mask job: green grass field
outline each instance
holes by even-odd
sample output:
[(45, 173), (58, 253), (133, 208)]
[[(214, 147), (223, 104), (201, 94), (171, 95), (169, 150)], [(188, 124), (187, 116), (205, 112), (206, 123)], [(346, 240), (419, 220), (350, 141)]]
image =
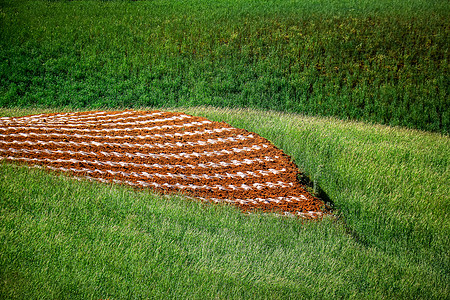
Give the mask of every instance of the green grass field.
[[(448, 153), (450, 138), (439, 134), (336, 120), (262, 111), (207, 108), (186, 108), (182, 111), (221, 121), (259, 133), (287, 152), (310, 178), (319, 182), (321, 188), (334, 203), (336, 218), (310, 222), (258, 214), (248, 216), (229, 206), (213, 206), (194, 202), (177, 197), (168, 198), (123, 187), (77, 181), (63, 177), (51, 176), (45, 171), (3, 164), (0, 173), (1, 291), (4, 296), (14, 298), (167, 298), (308, 298), (422, 298), (445, 299), (450, 291), (450, 263), (448, 254), (450, 230), (450, 159)], [(42, 112), (38, 110), (2, 109), (0, 115), (19, 115)], [(318, 177), (318, 165), (323, 166)]]
[(245, 215), (233, 207), (194, 202), (177, 195), (169, 197), (121, 186), (79, 181), (39, 169), (0, 162), (0, 299), (128, 299), (132, 298), (221, 299), (447, 299), (450, 292), (450, 121), (448, 56), (450, 7), (447, 1), (416, 0), (268, 1), (235, 0), (201, 1), (0, 1), (0, 116), (16, 116), (59, 111), (132, 108), (182, 111), (256, 132), (290, 155), (308, 179), (317, 184), (319, 193), (333, 204), (335, 216), (319, 221), (307, 221), (264, 214)]
[(214, 105), (218, 107), (247, 107), (300, 113), (310, 115), (337, 116), (342, 119), (361, 120), (383, 124), (397, 125), (450, 134), (449, 68), (450, 12), (448, 1), (436, 0), (359, 0), (282, 0), (264, 1), (260, 0), (122, 1), (14, 1), (2, 0), (0, 6), (0, 105), (6, 107), (56, 107), (69, 106), (74, 108)]

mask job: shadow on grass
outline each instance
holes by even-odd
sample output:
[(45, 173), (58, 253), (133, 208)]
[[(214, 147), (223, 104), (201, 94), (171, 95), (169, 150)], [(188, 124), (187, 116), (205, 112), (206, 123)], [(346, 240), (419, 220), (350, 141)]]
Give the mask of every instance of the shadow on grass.
[(306, 190), (324, 202), (326, 206), (326, 210), (331, 213), (334, 217), (336, 222), (340, 222), (345, 229), (346, 234), (352, 237), (354, 241), (363, 246), (368, 248), (369, 244), (366, 238), (358, 233), (355, 229), (350, 226), (346, 220), (345, 216), (339, 211), (338, 207), (336, 207), (334, 202), (318, 183), (313, 181), (307, 176), (303, 173), (299, 173), (298, 178), (299, 182), (306, 188)]

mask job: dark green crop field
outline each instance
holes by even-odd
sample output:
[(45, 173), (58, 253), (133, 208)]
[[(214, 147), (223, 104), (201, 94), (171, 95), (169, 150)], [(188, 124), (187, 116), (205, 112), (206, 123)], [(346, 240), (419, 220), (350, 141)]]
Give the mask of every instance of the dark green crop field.
[(450, 13), (448, 1), (432, 0), (396, 1), (392, 0), (335, 1), (246, 1), (242, 0), (198, 1), (0, 1), (0, 107), (66, 107), (79, 108), (212, 105), (222, 107), (247, 107), (300, 113), (308, 115), (335, 116), (341, 118), (408, 127), (444, 133), (450, 133), (449, 71)]

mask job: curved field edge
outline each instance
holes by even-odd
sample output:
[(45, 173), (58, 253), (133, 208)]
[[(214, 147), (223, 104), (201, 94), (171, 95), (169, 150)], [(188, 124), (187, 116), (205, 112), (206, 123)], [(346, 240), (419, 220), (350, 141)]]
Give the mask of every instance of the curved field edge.
[[(307, 222), (258, 214), (246, 216), (233, 207), (201, 204), (175, 196), (169, 198), (124, 187), (76, 181), (63, 176), (53, 176), (41, 170), (24, 168), (9, 164), (0, 165), (0, 246), (1, 294), (8, 298), (122, 298), (155, 296), (201, 298), (326, 298), (345, 297), (368, 298), (444, 298), (449, 292), (449, 196), (449, 137), (438, 134), (322, 118), (252, 110), (236, 110), (198, 107), (174, 109), (247, 129), (266, 137), (289, 154), (334, 203), (338, 219), (326, 219), (320, 222)], [(0, 116), (36, 114), (43, 110), (0, 109)]]

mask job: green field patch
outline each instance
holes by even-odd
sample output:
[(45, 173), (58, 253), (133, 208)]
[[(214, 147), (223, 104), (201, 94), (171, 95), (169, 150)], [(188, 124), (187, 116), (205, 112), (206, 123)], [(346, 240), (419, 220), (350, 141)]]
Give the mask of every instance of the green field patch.
[(75, 108), (211, 105), (225, 107), (248, 107), (326, 116), (408, 127), (444, 133), (450, 133), (448, 48), (449, 40), (449, 6), (443, 1), (366, 1), (355, 4), (351, 1), (173, 1), (3, 1), (0, 17), (0, 105), (4, 107), (26, 106), (53, 107), (69, 106)]
[[(168, 197), (112, 185), (78, 181), (62, 176), (54, 176), (43, 170), (25, 168), (7, 164), (0, 165), (0, 238), (1, 294), (8, 298), (131, 298), (135, 297), (196, 298), (386, 298), (445, 298), (449, 290), (449, 263), (448, 254), (450, 226), (448, 221), (449, 205), (449, 159), (446, 151), (449, 147), (449, 138), (440, 134), (324, 118), (316, 118), (284, 113), (195, 107), (174, 109), (256, 132), (284, 150), (331, 199), (338, 217), (313, 222), (261, 214), (246, 215), (231, 206), (214, 206), (188, 200), (178, 196)], [(18, 109), (12, 111), (2, 110), (1, 115), (21, 115)], [(27, 114), (41, 112), (26, 110)]]

